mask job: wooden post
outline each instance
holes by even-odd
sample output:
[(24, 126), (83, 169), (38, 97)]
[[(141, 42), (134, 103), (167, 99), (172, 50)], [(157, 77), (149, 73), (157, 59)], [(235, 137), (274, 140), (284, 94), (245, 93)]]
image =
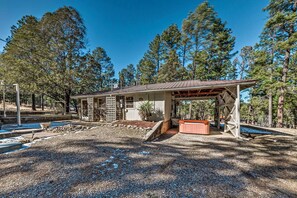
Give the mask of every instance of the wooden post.
[(215, 104), (215, 113), (214, 118), (215, 124), (218, 129), (220, 129), (220, 110), (219, 101), (218, 97), (216, 97)]
[(82, 120), (83, 116), (83, 99), (80, 100), (81, 105), (80, 110), (80, 120)]
[(236, 136), (237, 138), (240, 137), (240, 86), (238, 83), (237, 88), (237, 97), (236, 101), (237, 99), (236, 104), (236, 123), (237, 121)]
[(170, 130), (171, 124), (171, 106), (172, 108), (171, 104), (172, 100), (171, 92), (165, 92), (164, 95), (164, 117), (162, 129), (161, 128), (161, 133), (163, 133), (167, 131), (169, 128)]
[(16, 98), (17, 112), (17, 122), (18, 126), (21, 126), (21, 121), (20, 106), (20, 95), (19, 88), (19, 84), (15, 84), (16, 88)]
[(87, 98), (88, 112), (88, 121), (89, 121), (93, 122), (94, 120), (94, 99), (93, 97), (89, 97)]

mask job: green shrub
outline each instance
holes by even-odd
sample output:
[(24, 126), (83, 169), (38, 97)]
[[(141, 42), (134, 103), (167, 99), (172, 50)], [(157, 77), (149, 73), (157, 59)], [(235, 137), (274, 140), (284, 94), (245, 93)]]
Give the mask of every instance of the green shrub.
[(153, 109), (153, 104), (151, 102), (147, 101), (144, 102), (140, 105), (138, 109), (139, 113), (140, 116), (142, 120), (148, 120), (148, 118), (152, 115)]

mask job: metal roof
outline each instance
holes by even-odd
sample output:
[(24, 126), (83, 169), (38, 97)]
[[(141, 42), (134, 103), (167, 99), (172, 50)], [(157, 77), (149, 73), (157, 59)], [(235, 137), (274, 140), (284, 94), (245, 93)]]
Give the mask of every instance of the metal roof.
[(157, 92), (164, 91), (168, 91), (189, 90), (209, 88), (232, 87), (232, 86), (241, 85), (241, 90), (245, 89), (252, 86), (256, 84), (256, 80), (226, 80), (208, 81), (192, 80), (188, 80), (186, 81), (182, 81), (162, 83), (151, 84), (143, 85), (139, 85), (121, 88), (114, 89), (109, 91), (102, 91), (89, 94), (84, 94), (72, 96), (73, 99), (82, 98), (98, 96), (119, 95), (125, 95), (135, 93)]

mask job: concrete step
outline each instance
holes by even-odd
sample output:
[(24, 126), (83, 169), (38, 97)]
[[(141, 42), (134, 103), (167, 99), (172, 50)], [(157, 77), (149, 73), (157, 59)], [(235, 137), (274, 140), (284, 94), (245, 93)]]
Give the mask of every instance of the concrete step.
[(18, 142), (14, 142), (10, 143), (0, 143), (0, 154), (3, 153), (16, 150), (16, 149), (20, 149), (22, 147), (22, 143)]

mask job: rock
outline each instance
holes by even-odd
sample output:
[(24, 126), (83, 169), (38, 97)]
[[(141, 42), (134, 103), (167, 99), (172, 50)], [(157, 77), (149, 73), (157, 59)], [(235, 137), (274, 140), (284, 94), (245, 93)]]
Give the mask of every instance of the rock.
[(82, 129), (82, 126), (80, 125), (75, 126), (76, 129)]
[[(28, 143), (30, 143), (32, 141), (28, 139), (21, 139), (23, 140), (18, 141), (23, 144)], [(36, 137), (33, 139), (34, 140)]]

